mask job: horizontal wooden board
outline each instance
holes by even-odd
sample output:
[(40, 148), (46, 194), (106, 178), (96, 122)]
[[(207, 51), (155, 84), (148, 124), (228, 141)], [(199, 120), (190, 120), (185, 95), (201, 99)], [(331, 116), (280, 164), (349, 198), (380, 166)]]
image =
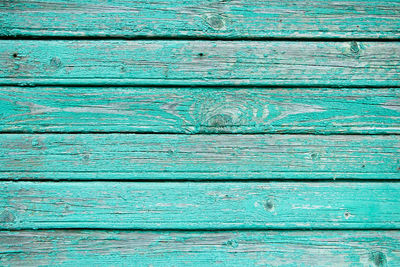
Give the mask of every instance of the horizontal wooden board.
[(0, 197), (0, 229), (82, 228), (143, 229), (299, 229), (400, 229), (400, 183), (355, 183), (343, 182), (307, 183), (285, 182), (258, 183), (230, 182), (165, 182), (161, 183), (101, 182), (1, 182), (2, 193)]
[(166, 133), (314, 133), (335, 134), (340, 133), (349, 134), (400, 134), (400, 88), (344, 89), (315, 88), (266, 89), (254, 88), (246, 89), (224, 88), (118, 88), (98, 87), (93, 88), (57, 87), (3, 87), (0, 92), (0, 111), (2, 115), (0, 123), (0, 131), (5, 132), (143, 132)]
[(116, 0), (111, 1), (103, 0), (43, 0), (39, 1), (25, 0), (16, 1), (2, 1), (0, 5), (0, 12), (1, 36), (68, 36), (73, 37), (86, 36), (109, 37), (152, 37), (241, 38), (266, 38), (270, 37), (287, 38), (343, 38), (398, 38), (400, 33), (400, 23), (398, 18), (400, 11), (400, 2), (396, 0), (350, 0), (346, 1), (326, 0), (302, 1), (301, 6), (297, 0), (248, 1), (242, 0), (225, 1), (191, 0), (138, 1)]
[(288, 85), (303, 86), (316, 85), (355, 86), (400, 86), (400, 56), (400, 42), (303, 42), (223, 41), (91, 41), (41, 40), (32, 41), (22, 40), (0, 40), (0, 84), (37, 85), (99, 85), (103, 86), (114, 85), (238, 85)]
[(0, 179), (171, 179), (292, 179), (338, 179), (342, 178), (353, 179), (400, 179), (400, 136), (382, 135), (378, 136), (348, 135), (231, 135), (181, 135), (167, 134), (163, 135), (145, 134), (1, 134), (0, 138)]
[(126, 265), (147, 266), (254, 266), (354, 266), (396, 266), (400, 264), (400, 231), (289, 231), (237, 232), (233, 231), (213, 232), (191, 232), (111, 231), (60, 231), (34, 231), (0, 232), (0, 248), (2, 255), (0, 262), (2, 266), (118, 266)]

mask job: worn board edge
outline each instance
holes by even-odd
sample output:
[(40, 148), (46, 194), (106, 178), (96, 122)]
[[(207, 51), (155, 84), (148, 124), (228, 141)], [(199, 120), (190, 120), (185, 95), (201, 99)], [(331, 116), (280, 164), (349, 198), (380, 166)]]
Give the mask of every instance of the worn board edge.
[(296, 1), (260, 1), (249, 3), (242, 1), (181, 1), (165, 2), (153, 1), (139, 2), (115, 1), (111, 2), (103, 1), (42, 1), (32, 4), (28, 1), (4, 2), (0, 9), (0, 20), (2, 25), (0, 36), (7, 37), (71, 37), (130, 38), (248, 38), (341, 38), (398, 39), (400, 25), (397, 17), (400, 10), (400, 5), (398, 1), (347, 1), (343, 3), (339, 1), (320, 1), (304, 2), (300, 7)]
[(0, 40), (0, 48), (3, 52), (0, 56), (0, 85), (8, 84), (83, 85), (178, 85), (261, 86), (385, 86), (400, 86), (400, 59), (392, 56), (400, 52), (400, 42), (308, 42), (212, 41), (139, 41), (103, 40), (99, 41), (77, 40)]
[(365, 181), (395, 181), (400, 180), (398, 172), (384, 173), (385, 172), (369, 173), (360, 172), (356, 173), (348, 172), (319, 172), (299, 173), (269, 172), (254, 171), (256, 172), (247, 172), (245, 176), (240, 172), (230, 172), (224, 171), (223, 173), (216, 171), (212, 172), (195, 172), (189, 171), (183, 172), (175, 171), (162, 172), (152, 171), (134, 172), (114, 171), (106, 172), (84, 171), (67, 172), (59, 171), (47, 171), (43, 172), (39, 171), (0, 171), (0, 181), (53, 181), (57, 182), (66, 181), (128, 181), (135, 182), (133, 181), (143, 182), (148, 181), (153, 182), (176, 181), (186, 182), (208, 181), (212, 182), (216, 181), (257, 181), (261, 182), (278, 181)]
[(117, 266), (130, 264), (135, 265), (169, 266), (206, 265), (220, 266), (277, 265), (336, 266), (370, 265), (379, 267), (384, 266), (395, 266), (400, 264), (400, 231), (394, 231), (239, 231), (206, 232), (164, 231), (143, 231), (57, 230), (55, 231), (0, 231), (0, 249), (1, 253), (0, 262), (3, 266), (31, 266), (46, 265), (69, 266), (108, 265)]

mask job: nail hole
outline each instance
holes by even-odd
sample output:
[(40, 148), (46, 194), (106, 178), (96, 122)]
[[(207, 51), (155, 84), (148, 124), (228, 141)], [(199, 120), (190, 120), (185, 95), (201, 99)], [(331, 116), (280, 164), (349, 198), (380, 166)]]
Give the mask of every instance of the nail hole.
[(344, 214), (345, 218), (347, 219), (352, 215), (350, 213), (346, 211)]
[(15, 58), (19, 55), (17, 53), (13, 53), (13, 57)]
[(200, 57), (204, 56), (204, 53), (200, 53), (198, 54)]

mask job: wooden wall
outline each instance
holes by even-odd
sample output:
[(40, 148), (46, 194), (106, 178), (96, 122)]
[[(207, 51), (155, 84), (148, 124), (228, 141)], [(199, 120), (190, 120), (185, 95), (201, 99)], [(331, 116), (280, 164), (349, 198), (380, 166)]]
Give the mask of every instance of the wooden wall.
[(359, 266), (400, 266), (400, 0), (286, 0), (253, 1), (237, 0), (85, 0), (2, 0), (0, 4), (0, 266)]

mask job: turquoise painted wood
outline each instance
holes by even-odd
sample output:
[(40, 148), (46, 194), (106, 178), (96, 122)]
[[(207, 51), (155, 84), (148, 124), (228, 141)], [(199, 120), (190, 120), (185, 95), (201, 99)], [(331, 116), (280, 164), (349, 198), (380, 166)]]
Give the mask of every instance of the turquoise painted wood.
[(396, 231), (227, 231), (220, 232), (150, 231), (59, 231), (34, 231), (0, 232), (0, 249), (3, 253), (0, 262), (1, 266), (29, 266), (36, 265), (67, 266), (119, 266), (123, 265), (146, 266), (150, 265), (157, 266), (210, 266), (338, 266), (396, 266), (400, 261), (400, 233)]
[(398, 39), (400, 35), (400, 23), (398, 18), (400, 11), (400, 0), (349, 0), (345, 1), (327, 0), (300, 1), (296, 0), (268, 0), (255, 1), (237, 0), (228, 1), (222, 0), (172, 0), (158, 1), (154, 0), (140, 1), (115, 0), (111, 1), (103, 0), (43, 0), (39, 1), (23, 0), (16, 1), (1, 1), (0, 6), (0, 22), (2, 26), (0, 32), (2, 36), (40, 36), (58, 37), (62, 36), (75, 37), (87, 36), (133, 38), (144, 37), (215, 38), (325, 38), (363, 38)]
[(143, 1), (131, 0), (63, 0), (19, 1), (4, 0), (0, 5), (0, 266), (359, 266), (400, 266), (400, 14), (400, 0), (313, 0), (307, 1), (183, 0)]
[(0, 94), (0, 109), (1, 115), (0, 132), (84, 132), (188, 133), (287, 133), (340, 134), (400, 134), (400, 88), (394, 88), (263, 88), (157, 88), (113, 87), (2, 87)]
[(103, 86), (122, 85), (239, 85), (274, 85), (321, 86), (325, 85), (336, 86), (400, 86), (400, 42), (303, 42), (219, 41), (102, 41), (30, 40), (0, 40), (0, 84), (37, 85), (99, 85)]
[(400, 229), (400, 183), (363, 182), (359, 183), (329, 182), (322, 183), (292, 182), (249, 183), (243, 182), (185, 182), (142, 183), (118, 182), (71, 182), (65, 183), (43, 182), (1, 182), (2, 193), (0, 197), (0, 229), (101, 228), (118, 229), (290, 229)]
[(149, 179), (153, 180), (198, 179), (333, 179), (400, 179), (400, 135), (326, 135), (223, 135), (124, 134), (2, 134), (0, 137), (0, 178), (13, 180), (18, 179), (31, 179), (35, 180), (48, 179), (83, 179), (87, 180), (106, 179)]

